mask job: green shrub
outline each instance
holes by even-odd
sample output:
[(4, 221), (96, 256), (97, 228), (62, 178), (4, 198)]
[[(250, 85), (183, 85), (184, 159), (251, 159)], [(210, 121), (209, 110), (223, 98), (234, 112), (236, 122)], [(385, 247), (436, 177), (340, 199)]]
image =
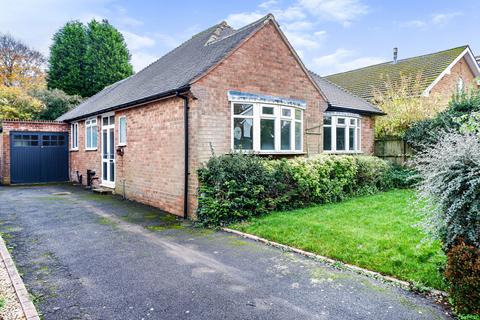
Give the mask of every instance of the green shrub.
[(480, 90), (473, 90), (468, 93), (462, 93), (454, 96), (449, 103), (449, 107), (445, 111), (438, 113), (435, 117), (414, 123), (406, 132), (404, 138), (411, 146), (418, 150), (421, 150), (436, 143), (436, 142), (440, 140), (444, 133), (450, 131), (458, 132), (462, 126), (462, 123), (457, 120), (474, 112), (480, 112)]
[(445, 272), (445, 276), (450, 286), (450, 297), (458, 314), (469, 314), (473, 320), (475, 315), (480, 317), (480, 249), (467, 245), (463, 242), (452, 247), (448, 253), (447, 267)]
[(388, 169), (389, 170), (385, 173), (384, 184), (385, 184), (384, 189), (390, 189), (394, 188), (401, 189), (405, 189), (414, 187), (419, 181), (418, 173), (415, 170), (405, 166), (395, 165), (397, 164), (391, 164)]
[(273, 211), (304, 207), (309, 205), (340, 201), (348, 197), (360, 194), (373, 193), (391, 187), (392, 183), (386, 180), (390, 167), (386, 162), (378, 158), (363, 156), (344, 156), (322, 155), (311, 158), (302, 158), (273, 160), (253, 155), (246, 155), (239, 153), (211, 157), (206, 166), (198, 171), (200, 185), (199, 190), (199, 204), (197, 215), (199, 221), (207, 225), (221, 225), (236, 222)]

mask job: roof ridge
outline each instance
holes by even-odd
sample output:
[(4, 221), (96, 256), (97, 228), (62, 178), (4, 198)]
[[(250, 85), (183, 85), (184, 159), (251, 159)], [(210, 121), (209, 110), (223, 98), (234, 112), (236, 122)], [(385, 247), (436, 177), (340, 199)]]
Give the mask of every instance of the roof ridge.
[(269, 13), (268, 14), (259, 19), (248, 24), (238, 29), (235, 29), (231, 28), (236, 31), (224, 37), (216, 39), (216, 40), (209, 42), (207, 42), (208, 45), (216, 43), (226, 39), (237, 34), (242, 31), (248, 28), (261, 22), (269, 20), (273, 18), (273, 14)]
[[(467, 49), (470, 46), (466, 45), (462, 45), (464, 46), (460, 46), (448, 49), (438, 51), (431, 53), (424, 54), (416, 56), (406, 58), (397, 60), (397, 64), (401, 62), (404, 62), (408, 60), (425, 57), (450, 51), (461, 48)], [(325, 77), (329, 77), (338, 75), (345, 74), (352, 72), (354, 72), (365, 69), (369, 68), (386, 64), (391, 64), (393, 60), (389, 60), (387, 61), (359, 68), (341, 72), (336, 73), (325, 76)]]

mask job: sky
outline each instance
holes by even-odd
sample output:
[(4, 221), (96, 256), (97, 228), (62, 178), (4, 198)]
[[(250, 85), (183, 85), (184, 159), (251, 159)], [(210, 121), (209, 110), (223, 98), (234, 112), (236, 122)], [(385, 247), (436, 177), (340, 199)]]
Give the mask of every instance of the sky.
[(480, 41), (478, 24), (480, 13), (478, 0), (425, 0), (421, 1), (405, 0), (289, 0), (195, 1), (185, 0), (179, 1), (75, 0), (0, 0), (0, 33), (8, 33), (48, 56), (52, 35), (68, 21), (79, 20), (86, 23), (92, 19), (106, 19), (123, 33), (132, 57), (131, 62), (137, 72), (197, 33), (225, 19), (232, 27), (237, 28), (256, 20), (269, 13), (273, 13), (287, 37), (307, 67), (321, 75), (326, 75), (391, 60), (394, 46), (399, 48), (399, 59), (434, 52), (468, 44), (476, 55), (480, 55)]

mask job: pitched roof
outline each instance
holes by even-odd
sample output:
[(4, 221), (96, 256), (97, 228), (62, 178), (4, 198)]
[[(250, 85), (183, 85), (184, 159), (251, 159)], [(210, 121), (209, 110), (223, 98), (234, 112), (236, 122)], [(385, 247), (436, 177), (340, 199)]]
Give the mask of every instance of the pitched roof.
[(320, 88), (326, 97), (329, 106), (327, 110), (344, 109), (364, 113), (383, 115), (385, 113), (375, 106), (365, 100), (361, 98), (356, 96), (345, 89), (321, 77), (317, 74), (311, 71), (310, 72), (311, 76)]
[(268, 15), (242, 28), (235, 30), (223, 22), (213, 26), (196, 35), (139, 72), (127, 78), (108, 86), (98, 93), (85, 101), (75, 108), (56, 119), (62, 121), (78, 119), (103, 112), (144, 102), (152, 98), (187, 87), (192, 81), (206, 72), (219, 62), (256, 31), (260, 29), (268, 19), (273, 19), (272, 15)]
[[(430, 54), (399, 60), (395, 63), (391, 61), (358, 69), (326, 76), (326, 79), (346, 89), (359, 97), (369, 100), (373, 97), (373, 89), (381, 90), (385, 89), (384, 82), (389, 79), (396, 84), (403, 76), (408, 77), (413, 83), (420, 74), (420, 86), (417, 88), (419, 92), (412, 92), (412, 95), (421, 95), (446, 69), (457, 57), (470, 47), (463, 46)], [(412, 88), (414, 87), (412, 82)]]

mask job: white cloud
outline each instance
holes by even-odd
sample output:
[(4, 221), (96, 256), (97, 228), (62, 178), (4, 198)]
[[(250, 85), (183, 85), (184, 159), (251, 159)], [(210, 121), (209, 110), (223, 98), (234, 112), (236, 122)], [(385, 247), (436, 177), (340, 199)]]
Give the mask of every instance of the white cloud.
[(294, 21), (296, 22), (287, 23), (282, 25), (286, 30), (293, 31), (309, 30), (310, 29), (313, 27), (313, 23), (309, 21)]
[(368, 7), (359, 0), (299, 0), (299, 4), (310, 13), (319, 17), (339, 22), (346, 26), (350, 25), (352, 21), (363, 15), (368, 14)]
[(157, 55), (151, 54), (145, 52), (139, 51), (132, 51), (131, 54), (131, 63), (135, 71), (137, 72), (141, 70), (159, 58)]
[(319, 48), (325, 39), (326, 33), (325, 31), (319, 31), (314, 33), (313, 35), (308, 33), (293, 32), (286, 30), (284, 32), (286, 36), (291, 43), (295, 48), (301, 48), (311, 50)]
[(407, 21), (403, 23), (401, 23), (402, 28), (403, 27), (407, 27), (422, 28), (426, 26), (427, 26), (427, 22), (426, 22), (422, 20), (409, 20), (411, 21)]
[(453, 19), (456, 17), (461, 15), (461, 13), (459, 12), (453, 12), (449, 13), (439, 13), (432, 15), (432, 23), (436, 25), (444, 25), (448, 23)]
[(132, 32), (126, 31), (121, 31), (130, 50), (137, 50), (143, 48), (151, 47), (155, 45), (155, 40), (149, 37), (136, 34)]
[(342, 48), (338, 48), (335, 52), (331, 54), (318, 57), (313, 59), (313, 63), (320, 74), (324, 75), (356, 69), (367, 66), (380, 63), (385, 61), (385, 59), (380, 57), (356, 57), (355, 51)]
[(230, 14), (226, 19), (229, 25), (233, 27), (234, 28), (238, 28), (255, 21), (263, 17), (265, 15), (264, 14), (257, 12), (251, 12), (249, 13), (242, 13)]
[(278, 20), (291, 21), (293, 20), (304, 19), (306, 16), (303, 9), (299, 6), (291, 6), (287, 8), (283, 10), (283, 9), (276, 8), (270, 11), (275, 15)]
[(278, 3), (278, 1), (274, 0), (269, 0), (267, 1), (266, 1), (260, 4), (258, 7), (264, 9), (268, 10), (272, 7), (276, 6)]

